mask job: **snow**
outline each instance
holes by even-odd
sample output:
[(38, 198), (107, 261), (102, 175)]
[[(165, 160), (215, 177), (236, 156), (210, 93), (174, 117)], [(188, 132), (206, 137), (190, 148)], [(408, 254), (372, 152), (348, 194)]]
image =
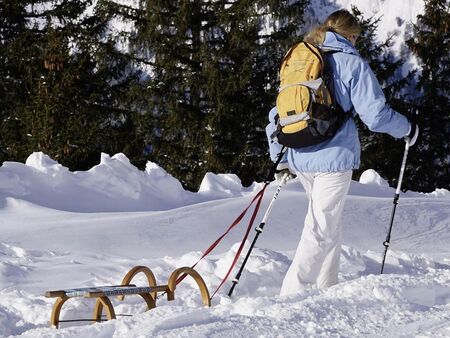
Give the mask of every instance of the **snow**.
[(380, 187), (384, 187), (388, 188), (389, 186), (388, 182), (381, 177), (376, 171), (372, 169), (368, 169), (362, 173), (360, 177), (359, 182), (363, 184), (375, 185)]
[[(72, 172), (43, 153), (32, 153), (25, 163), (5, 162), (0, 169), (0, 337), (238, 337), (339, 337), (450, 337), (450, 192), (442, 188), (427, 194), (409, 191), (400, 195), (384, 275), (379, 274), (381, 261), (395, 190), (373, 170), (365, 171), (357, 182), (353, 180), (343, 215), (344, 232), (339, 284), (324, 290), (307, 290), (286, 298), (278, 295), (283, 277), (296, 249), (307, 207), (307, 199), (300, 183), (291, 180), (282, 190), (263, 233), (259, 238), (232, 298), (227, 297), (230, 281), (212, 298), (212, 308), (204, 308), (196, 283), (188, 277), (177, 288), (175, 301), (169, 302), (163, 297), (158, 298), (156, 308), (145, 312), (144, 302), (137, 296), (128, 296), (123, 303), (111, 298), (117, 314), (134, 314), (103, 323), (62, 323), (59, 330), (50, 328), (48, 323), (54, 299), (44, 298), (45, 290), (118, 284), (129, 269), (142, 264), (152, 269), (159, 283), (164, 285), (174, 269), (194, 264), (210, 244), (220, 236), (263, 186), (260, 182), (244, 188), (236, 175), (207, 173), (196, 193), (185, 191), (178, 181), (155, 163), (149, 162), (143, 172), (133, 166), (124, 154), (101, 155), (99, 164), (86, 171)], [(212, 294), (225, 275), (238, 248), (250, 216), (246, 216), (223, 240), (221, 244), (196, 267)], [(63, 306), (62, 318), (90, 318), (94, 301), (75, 297)], [(267, 189), (256, 223), (260, 221), (276, 188), (273, 182)], [(132, 281), (144, 287), (146, 281), (141, 277)], [(243, 255), (251, 244), (247, 240)]]

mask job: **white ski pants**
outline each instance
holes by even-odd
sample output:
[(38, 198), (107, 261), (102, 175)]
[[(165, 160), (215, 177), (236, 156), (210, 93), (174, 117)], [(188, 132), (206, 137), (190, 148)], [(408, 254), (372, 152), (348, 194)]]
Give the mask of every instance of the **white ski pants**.
[(292, 294), (308, 288), (324, 288), (336, 284), (338, 280), (339, 262), (341, 247), (342, 230), (341, 217), (345, 199), (349, 189), (352, 175), (352, 170), (343, 172), (321, 173), (304, 173), (298, 172), (297, 176), (304, 188), (309, 201), (308, 211), (304, 223), (303, 232), (293, 260), (283, 281), (280, 295)]

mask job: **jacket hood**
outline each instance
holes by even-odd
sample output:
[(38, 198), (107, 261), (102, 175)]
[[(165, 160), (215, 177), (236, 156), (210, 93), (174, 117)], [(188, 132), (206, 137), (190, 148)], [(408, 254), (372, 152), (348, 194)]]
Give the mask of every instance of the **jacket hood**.
[(350, 41), (349, 41), (339, 34), (334, 32), (328, 31), (326, 34), (325, 39), (322, 45), (320, 45), (320, 48), (327, 50), (338, 51), (350, 54), (359, 55), (358, 51), (355, 48)]

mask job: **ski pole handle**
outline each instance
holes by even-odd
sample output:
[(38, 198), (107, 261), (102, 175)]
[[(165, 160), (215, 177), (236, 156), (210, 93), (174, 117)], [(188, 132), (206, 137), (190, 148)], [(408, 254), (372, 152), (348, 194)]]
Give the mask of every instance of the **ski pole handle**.
[(409, 148), (410, 146), (408, 141), (405, 141), (405, 148), (403, 156), (402, 163), (400, 171), (399, 178), (396, 191), (396, 194), (399, 195), (401, 190), (401, 187), (406, 166), (406, 164)]
[(266, 183), (266, 184), (272, 181), (277, 169), (278, 164), (280, 163), (283, 157), (287, 150), (287, 149), (284, 145), (278, 154), (278, 157), (276, 161), (271, 168), (265, 181)]

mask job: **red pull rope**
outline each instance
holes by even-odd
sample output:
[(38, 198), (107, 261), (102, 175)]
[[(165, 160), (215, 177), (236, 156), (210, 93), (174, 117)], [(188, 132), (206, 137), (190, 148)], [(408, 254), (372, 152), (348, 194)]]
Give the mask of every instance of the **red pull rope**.
[[(253, 224), (263, 196), (268, 184), (267, 182), (262, 189), (255, 195), (251, 202), (237, 218), (233, 222), (221, 236), (209, 247), (205, 251), (201, 257), (196, 263), (190, 267), (193, 268), (204, 258), (215, 249), (215, 248), (226, 235), (241, 221), (249, 209), (256, 200), (257, 202), (253, 214), (250, 221), (245, 235), (232, 264), (227, 274), (219, 286), (213, 294), (214, 295), (224, 283), (228, 277), (237, 261), (250, 231), (252, 224)], [(176, 281), (177, 286), (188, 274), (182, 274)]]
[(260, 206), (264, 193), (265, 189), (267, 185), (261, 190), (261, 194), (257, 202), (250, 221), (247, 228), (246, 232), (237, 252), (233, 261), (226, 275), (220, 284), (214, 292), (210, 298), (211, 300), (214, 296), (219, 290), (223, 285), (228, 278), (237, 262), (243, 249), (245, 242), (247, 239), (254, 222)]

